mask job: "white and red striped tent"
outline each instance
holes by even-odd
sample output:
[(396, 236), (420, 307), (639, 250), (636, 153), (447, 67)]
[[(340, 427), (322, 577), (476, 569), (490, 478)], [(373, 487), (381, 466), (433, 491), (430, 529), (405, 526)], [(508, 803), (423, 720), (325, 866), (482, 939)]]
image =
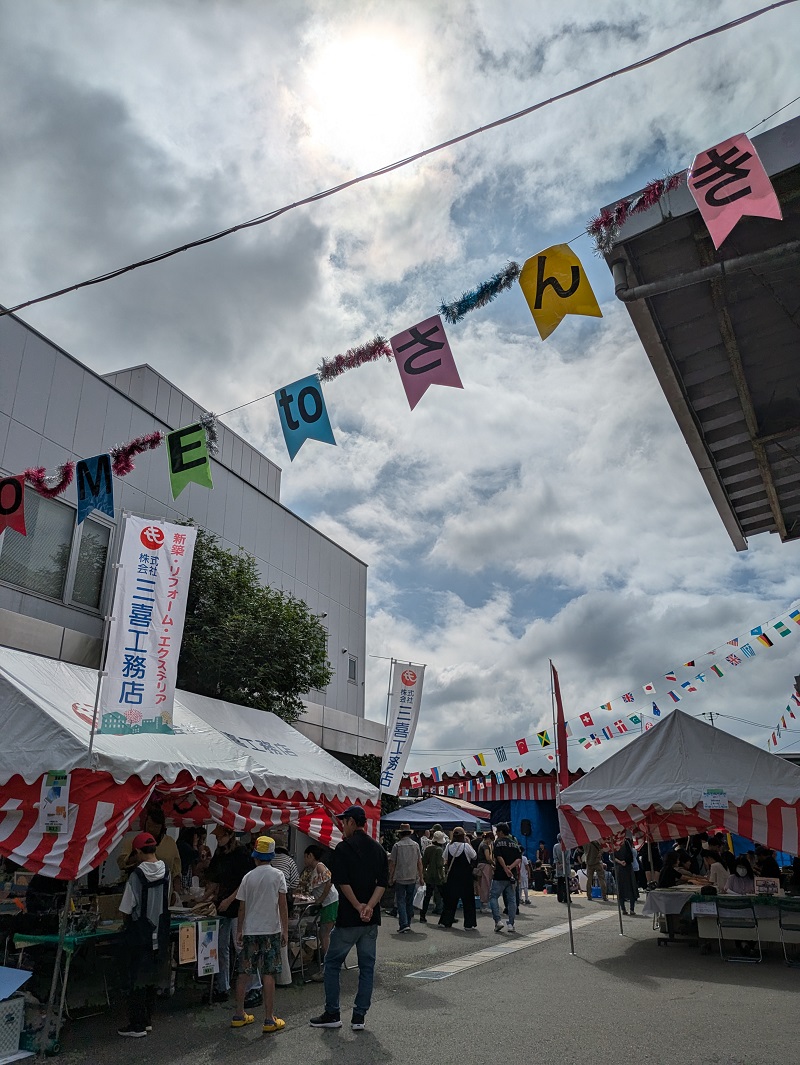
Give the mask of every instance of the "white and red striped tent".
[(648, 830), (654, 840), (666, 840), (704, 831), (729, 831), (778, 850), (797, 855), (800, 851), (800, 768), (723, 731), (677, 710), (561, 793), (558, 813), (564, 845), (574, 847), (595, 839), (605, 839), (637, 827)]
[[(334, 816), (355, 802), (364, 807), (372, 833), (376, 834), (380, 816), (379, 791), (285, 722), (271, 714), (179, 691), (174, 704), (174, 734), (96, 735), (89, 769), (88, 750), (97, 671), (0, 647), (0, 853), (29, 869), (64, 879), (79, 876), (101, 863), (130, 828), (136, 828), (143, 809), (154, 798), (161, 801), (169, 822), (178, 825), (216, 821), (242, 832), (288, 823), (325, 844), (341, 839)], [(38, 821), (43, 778), (48, 771), (70, 771), (68, 831), (59, 835), (46, 835)]]

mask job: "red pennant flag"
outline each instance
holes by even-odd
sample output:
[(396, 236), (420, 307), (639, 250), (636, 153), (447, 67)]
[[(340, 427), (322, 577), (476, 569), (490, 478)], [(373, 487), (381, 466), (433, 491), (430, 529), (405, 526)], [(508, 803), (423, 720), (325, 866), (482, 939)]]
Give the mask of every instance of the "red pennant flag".
[(529, 753), (529, 750), (526, 739), (523, 738), (516, 741), (516, 744), (519, 754), (522, 755)]
[(7, 528), (13, 529), (22, 535), (26, 535), (24, 508), (24, 494), (25, 476), (21, 474), (0, 479), (0, 532)]
[(559, 787), (563, 790), (569, 786), (569, 775), (566, 728), (563, 705), (561, 697), (559, 681), (557, 672), (551, 661), (551, 667), (557, 711), (556, 728), (556, 743)]
[(517, 779), (517, 773), (512, 769), (506, 769), (505, 772), (506, 777), (510, 780), (513, 781)]

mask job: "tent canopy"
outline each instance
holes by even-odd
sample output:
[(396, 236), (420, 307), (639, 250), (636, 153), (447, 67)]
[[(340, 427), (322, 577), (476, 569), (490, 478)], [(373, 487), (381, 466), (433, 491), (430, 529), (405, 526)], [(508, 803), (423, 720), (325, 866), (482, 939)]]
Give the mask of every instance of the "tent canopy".
[[(379, 791), (275, 715), (180, 691), (174, 700), (174, 733), (96, 734), (90, 769), (88, 751), (97, 675), (93, 670), (0, 647), (0, 852), (31, 869), (55, 876), (77, 876), (100, 863), (153, 797), (159, 798), (173, 823), (188, 824), (214, 820), (240, 831), (252, 831), (287, 822), (327, 844), (339, 838), (335, 815), (354, 802), (364, 805), (372, 829), (379, 818)], [(70, 772), (69, 831), (57, 836), (45, 836), (37, 818), (43, 775), (52, 770)]]
[(675, 838), (702, 831), (729, 831), (794, 855), (800, 851), (800, 768), (677, 710), (560, 794), (559, 817), (562, 835), (567, 846), (581, 845), (593, 839), (607, 838), (633, 826), (647, 827), (655, 839)]
[(472, 826), (477, 820), (490, 821), (490, 811), (474, 806), (469, 810), (462, 808), (461, 804), (455, 806), (438, 797), (430, 797), (404, 807), (381, 818), (381, 827), (394, 828), (405, 822), (416, 827), (429, 827), (438, 823), (443, 827)]

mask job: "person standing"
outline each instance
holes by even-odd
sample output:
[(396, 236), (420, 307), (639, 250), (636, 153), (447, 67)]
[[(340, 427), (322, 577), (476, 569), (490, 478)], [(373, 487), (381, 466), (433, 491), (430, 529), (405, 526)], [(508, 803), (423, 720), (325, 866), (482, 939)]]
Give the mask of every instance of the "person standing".
[[(149, 806), (146, 811), (143, 831), (153, 836), (156, 841), (156, 858), (163, 861), (175, 889), (181, 875), (181, 857), (176, 842), (166, 831), (165, 817), (161, 808), (157, 806)], [(136, 854), (134, 845), (136, 833), (123, 844), (117, 863), (121, 871), (126, 874), (140, 864)]]
[(281, 948), (288, 943), (288, 914), (286, 881), (283, 872), (270, 866), (275, 854), (275, 840), (268, 836), (259, 836), (251, 855), (257, 866), (244, 876), (236, 893), (239, 905), (236, 930), (237, 962), (237, 978), (236, 991), (237, 1009), (231, 1021), (231, 1027), (240, 1028), (254, 1022), (254, 1016), (245, 1012), (244, 1002), (247, 989), (252, 977), (259, 976), (261, 980), (265, 1016), (262, 1032), (269, 1034), (285, 1029), (285, 1021), (274, 1014), (275, 976), (280, 973), (282, 966)]
[(459, 900), (463, 905), (464, 929), (468, 930), (477, 928), (475, 905), (473, 867), (477, 857), (476, 852), (466, 840), (464, 829), (460, 826), (453, 829), (451, 843), (444, 849), (443, 858), (445, 870), (445, 882), (443, 890), (444, 902), (443, 911), (438, 924), (449, 929), (455, 922), (455, 914)]
[(519, 872), (519, 894), (521, 903), (527, 905), (531, 905), (529, 894), (529, 885), (530, 865), (528, 857), (523, 853), (520, 861)]
[(325, 1008), (322, 1014), (309, 1020), (312, 1028), (340, 1028), (340, 970), (350, 949), (355, 945), (357, 950), (359, 973), (358, 986), (351, 1019), (351, 1028), (355, 1031), (364, 1030), (366, 1014), (371, 1004), (378, 931), (381, 920), (379, 903), (389, 883), (388, 860), (383, 847), (366, 834), (366, 814), (360, 806), (351, 806), (340, 815), (343, 838), (334, 851), (331, 862), (331, 871), (334, 883), (339, 891), (339, 909), (324, 963)]
[[(614, 867), (616, 879), (618, 896), (622, 914), (635, 916), (635, 904), (638, 899), (639, 893), (635, 875), (634, 862), (635, 853), (630, 839), (625, 838), (620, 846), (614, 853)], [(626, 910), (626, 902), (630, 905), (630, 911)]]
[(156, 985), (167, 963), (169, 942), (169, 915), (170, 877), (164, 861), (156, 857), (157, 841), (151, 833), (142, 832), (133, 838), (130, 856), (138, 863), (135, 867), (128, 866), (131, 872), (118, 908), (125, 918), (121, 939), (127, 959), (128, 1009), (128, 1025), (118, 1030), (119, 1036), (136, 1038), (145, 1037), (152, 1028), (152, 1011), (156, 996)]
[[(521, 849), (510, 836), (509, 824), (501, 823), (496, 826), (496, 837), (493, 850), (495, 864), (490, 894), (490, 907), (495, 923), (495, 932), (500, 933), (506, 930), (515, 932), (516, 904), (516, 872), (522, 857)], [(508, 918), (505, 929), (501, 918), (498, 900), (502, 895), (508, 912)]]
[(567, 894), (569, 890), (570, 858), (569, 849), (564, 846), (561, 835), (559, 833), (553, 849), (553, 874), (556, 880), (556, 894), (559, 902), (567, 904)]
[(494, 868), (493, 845), (494, 838), (491, 831), (484, 831), (477, 850), (478, 858), (477, 870), (478, 874), (477, 888), (481, 906), (480, 913), (489, 912), (489, 900)]
[[(253, 869), (253, 861), (247, 850), (240, 846), (234, 832), (223, 824), (217, 824), (211, 832), (218, 844), (207, 870), (207, 886), (201, 901), (215, 904), (219, 921), (218, 940), (218, 953), (219, 969), (214, 978), (213, 1001), (220, 1003), (228, 1001), (231, 988), (231, 961), (235, 936), (235, 926), (239, 908), (237, 892), (245, 875)], [(262, 994), (259, 981), (251, 990), (246, 1005), (253, 1006), (259, 1002)]]
[(593, 897), (592, 892), (594, 875), (596, 874), (601, 892), (602, 901), (607, 901), (607, 892), (605, 870), (602, 859), (603, 845), (602, 840), (591, 840), (584, 847), (584, 857), (586, 865), (587, 884), (586, 888), (587, 898), (591, 901)]
[[(438, 894), (441, 903), (441, 889), (445, 881), (445, 872), (443, 858), (443, 848), (447, 841), (445, 834), (438, 830), (422, 855), (423, 869), (423, 876), (426, 886), (426, 890), (419, 920), (423, 923), (427, 923), (427, 914), (429, 905), (434, 894)], [(439, 913), (444, 908), (440, 904)]]
[(412, 837), (412, 830), (409, 824), (403, 822), (398, 829), (399, 840), (394, 844), (389, 857), (389, 884), (395, 886), (395, 897), (400, 933), (410, 932), (413, 915), (413, 905), (416, 886), (424, 883), (422, 856), (418, 845)]

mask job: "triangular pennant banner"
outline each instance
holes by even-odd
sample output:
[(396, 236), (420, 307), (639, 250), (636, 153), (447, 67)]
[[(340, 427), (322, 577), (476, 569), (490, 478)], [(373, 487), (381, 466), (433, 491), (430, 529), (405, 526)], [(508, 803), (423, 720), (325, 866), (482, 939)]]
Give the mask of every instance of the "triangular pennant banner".
[(528, 259), (522, 269), (519, 282), (542, 340), (546, 339), (558, 326), (567, 314), (602, 317), (602, 313), (579, 259), (567, 244), (560, 244), (549, 248)]
[(441, 319), (438, 314), (392, 337), (390, 341), (405, 392), (411, 409), (415, 407), (430, 386), (434, 384), (458, 388), (463, 388), (443, 326)]
[(192, 482), (209, 489), (213, 488), (210, 463), (208, 454), (206, 432), (202, 425), (198, 422), (167, 434), (167, 450), (172, 497), (176, 500), (184, 488)]
[(25, 483), (25, 476), (21, 474), (16, 476), (11, 476), (0, 479), (0, 532), (7, 528), (14, 530), (24, 536), (26, 535), (25, 517), (24, 513), (25, 495), (24, 491)]
[(277, 390), (275, 396), (287, 450), (292, 461), (306, 440), (313, 439), (336, 446), (321, 386), (317, 376), (313, 374)]
[(697, 155), (694, 160), (688, 176), (688, 186), (712, 238), (715, 248), (719, 248), (741, 218), (746, 215), (781, 220), (782, 216), (781, 207), (766, 171), (752, 143), (745, 134), (731, 138)]
[(77, 507), (77, 523), (81, 524), (88, 514), (95, 509), (113, 518), (114, 514), (112, 468), (110, 455), (106, 453), (84, 460), (79, 460), (76, 467)]

